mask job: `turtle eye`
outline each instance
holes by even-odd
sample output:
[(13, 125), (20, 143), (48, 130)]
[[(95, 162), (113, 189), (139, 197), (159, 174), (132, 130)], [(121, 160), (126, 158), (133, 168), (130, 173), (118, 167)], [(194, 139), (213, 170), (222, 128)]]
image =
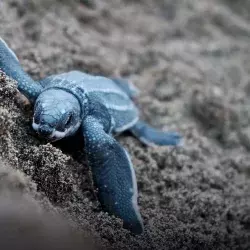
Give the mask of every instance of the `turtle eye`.
[(69, 128), (71, 124), (73, 119), (73, 115), (71, 113), (68, 117), (66, 122), (65, 125), (66, 128)]
[(34, 116), (34, 122), (37, 124), (39, 124), (41, 112), (41, 109), (35, 109)]
[(39, 116), (39, 114), (36, 112), (34, 115), (34, 122), (37, 124), (39, 124), (39, 119), (40, 121)]

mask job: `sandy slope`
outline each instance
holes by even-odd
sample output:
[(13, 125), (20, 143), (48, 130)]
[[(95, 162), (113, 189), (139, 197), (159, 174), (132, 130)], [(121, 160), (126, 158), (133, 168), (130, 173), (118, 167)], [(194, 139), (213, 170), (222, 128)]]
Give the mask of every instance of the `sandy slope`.
[(247, 0), (242, 1), (170, 0), (142, 0), (138, 1), (120, 0), (96, 0), (94, 7), (89, 8), (77, 1), (46, 1), (23, 0), (1, 0), (0, 5), (0, 34), (16, 52), (25, 70), (37, 79), (59, 72), (75, 69), (106, 75), (119, 74), (128, 77), (142, 90), (138, 101), (143, 111), (144, 118), (155, 126), (167, 130), (177, 130), (184, 134), (185, 142), (184, 148), (146, 148), (130, 135), (124, 135), (117, 138), (131, 153), (138, 181), (139, 193), (139, 203), (145, 224), (145, 235), (134, 237), (121, 227), (121, 221), (102, 212), (95, 197), (88, 168), (85, 163), (81, 140), (76, 140), (71, 142), (74, 147), (67, 147), (67, 143), (49, 144), (37, 138), (31, 127), (32, 108), (19, 103), (14, 82), (2, 75), (0, 81), (0, 156), (6, 163), (30, 176), (42, 196), (47, 197), (56, 210), (74, 221), (80, 228), (91, 231), (104, 246), (119, 249), (250, 249), (250, 159), (249, 155), (250, 143), (250, 115), (249, 108), (250, 83), (249, 79), (250, 69), (250, 5)]

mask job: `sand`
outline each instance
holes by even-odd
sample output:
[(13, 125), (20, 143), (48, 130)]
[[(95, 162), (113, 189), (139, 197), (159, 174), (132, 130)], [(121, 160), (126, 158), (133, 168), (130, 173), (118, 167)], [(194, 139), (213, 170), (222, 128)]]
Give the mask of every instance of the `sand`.
[(144, 119), (159, 129), (178, 131), (184, 135), (184, 147), (145, 147), (128, 133), (117, 138), (130, 153), (138, 181), (139, 205), (145, 225), (145, 234), (135, 237), (123, 228), (121, 220), (109, 216), (102, 211), (96, 197), (88, 167), (85, 161), (83, 143), (80, 136), (68, 141), (51, 144), (37, 137), (31, 126), (33, 107), (23, 100), (17, 90), (15, 82), (1, 73), (0, 82), (0, 157), (5, 169), (25, 180), (23, 186), (11, 179), (15, 188), (30, 196), (40, 209), (49, 213), (55, 213), (82, 232), (89, 232), (101, 248), (118, 249), (250, 249), (250, 117), (249, 105), (250, 85), (250, 5), (248, 1), (224, 0), (188, 0), (184, 1), (158, 0), (131, 1), (126, 0), (67, 1), (31, 0), (0, 0), (0, 36), (13, 48), (25, 70), (36, 80), (46, 76), (75, 69), (107, 76), (118, 75), (129, 78), (142, 91), (138, 101)]

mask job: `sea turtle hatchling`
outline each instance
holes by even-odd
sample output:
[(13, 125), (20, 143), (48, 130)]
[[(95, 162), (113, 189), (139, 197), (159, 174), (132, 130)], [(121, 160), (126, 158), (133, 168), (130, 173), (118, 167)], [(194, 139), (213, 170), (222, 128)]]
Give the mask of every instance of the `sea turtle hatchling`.
[(40, 81), (35, 82), (20, 66), (17, 56), (0, 37), (0, 68), (9, 76), (17, 81), (19, 91), (27, 97), (34, 105), (33, 128), (40, 135), (51, 141), (57, 140), (74, 135), (79, 129), (84, 137), (85, 149), (87, 156), (88, 163), (92, 171), (94, 184), (97, 188), (97, 194), (103, 210), (122, 219), (124, 228), (128, 229), (135, 234), (139, 234), (143, 232), (143, 222), (138, 207), (137, 199), (138, 195), (136, 178), (134, 169), (127, 151), (114, 139), (112, 135), (128, 130), (144, 144), (167, 145), (178, 145), (181, 139), (180, 134), (173, 132), (162, 132), (155, 129), (139, 119), (139, 112), (132, 99), (139, 93), (136, 88), (123, 79), (95, 76), (76, 71), (50, 76)]

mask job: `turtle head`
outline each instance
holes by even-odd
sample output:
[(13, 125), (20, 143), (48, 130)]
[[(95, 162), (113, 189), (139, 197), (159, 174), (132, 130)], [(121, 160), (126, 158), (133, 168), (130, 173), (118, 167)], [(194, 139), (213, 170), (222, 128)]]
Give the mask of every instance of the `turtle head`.
[(33, 123), (32, 125), (35, 131), (41, 136), (51, 141), (55, 141), (74, 134), (80, 126), (81, 122), (81, 107), (79, 102), (77, 98), (72, 94), (64, 90), (56, 89), (48, 89), (41, 93), (37, 99), (35, 104), (34, 111)]

